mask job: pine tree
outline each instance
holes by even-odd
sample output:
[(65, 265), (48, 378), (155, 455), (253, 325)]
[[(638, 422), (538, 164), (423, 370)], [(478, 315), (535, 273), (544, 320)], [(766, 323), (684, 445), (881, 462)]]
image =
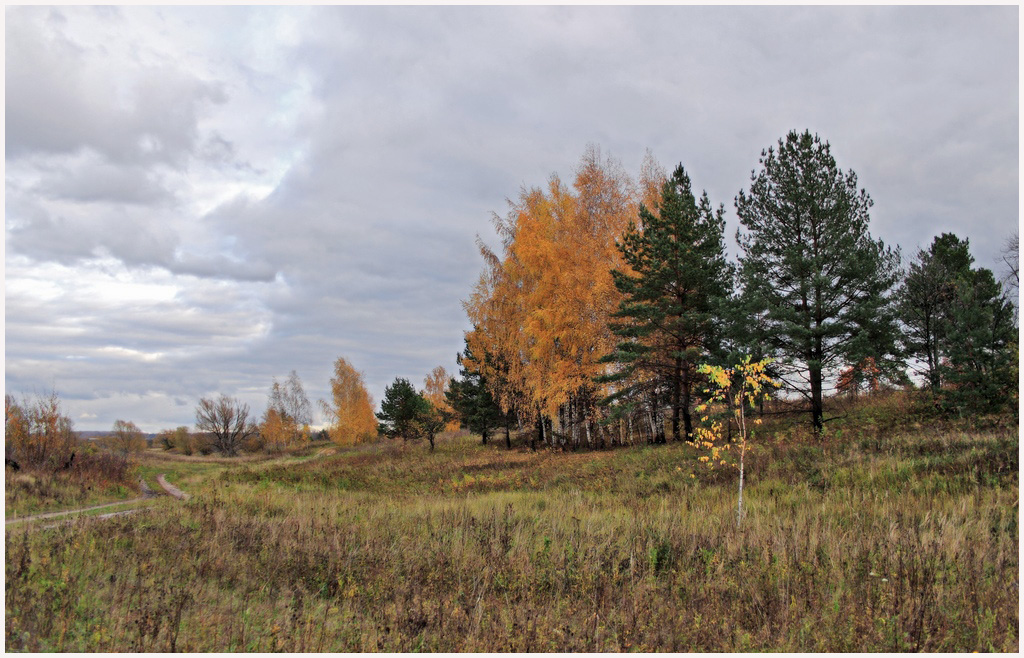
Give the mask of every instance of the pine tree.
[(950, 306), (950, 320), (947, 334), (949, 357), (941, 369), (949, 388), (942, 390), (946, 407), (962, 414), (998, 411), (1012, 400), (1017, 389), (1016, 367), (1017, 363), (1017, 328), (1014, 319), (1014, 308), (992, 271), (986, 268), (980, 268), (957, 280), (955, 295)]
[(933, 393), (938, 393), (942, 385), (940, 361), (949, 354), (949, 331), (951, 320), (952, 304), (956, 296), (958, 281), (970, 276), (972, 259), (967, 242), (948, 232), (936, 237), (927, 251), (920, 250), (911, 264), (898, 294), (900, 318), (904, 325), (904, 340), (907, 356), (916, 358), (924, 367), (914, 369), (925, 376)]
[(600, 382), (619, 382), (620, 389), (606, 398), (606, 402), (624, 400), (631, 405), (643, 400), (648, 401), (655, 440), (661, 439), (659, 411), (666, 401), (671, 407), (673, 439), (680, 440), (680, 416), (686, 437), (692, 435), (693, 427), (690, 410), (698, 368), (718, 338), (715, 317), (731, 291), (731, 269), (724, 255), (724, 208), (713, 210), (706, 193), (698, 201), (692, 193), (690, 178), (680, 164), (662, 187), (661, 197), (653, 211), (641, 205), (638, 225), (631, 223), (618, 246), (624, 261), (631, 271), (612, 270), (613, 281), (623, 298), (610, 326), (621, 342), (603, 361), (620, 366), (614, 374), (599, 378)]
[(394, 382), (385, 388), (384, 398), (381, 403), (381, 411), (375, 415), (380, 422), (379, 431), (389, 438), (401, 437), (405, 440), (418, 438), (416, 423), (417, 416), (422, 410), (419, 395), (408, 380), (403, 378), (396, 378)]
[(750, 193), (740, 192), (736, 199), (737, 213), (746, 233), (738, 232), (744, 302), (762, 326), (757, 341), (777, 359), (785, 385), (810, 400), (812, 423), (817, 434), (823, 426), (823, 381), (844, 365), (861, 363), (870, 356), (886, 375), (896, 378), (903, 369), (897, 345), (898, 332), (890, 292), (900, 276), (898, 254), (868, 233), (870, 198), (863, 189), (858, 191), (856, 173), (839, 170), (827, 144), (808, 132), (798, 134), (794, 131), (778, 142), (778, 150), (770, 148), (762, 152), (760, 172), (752, 172)]
[(487, 443), (490, 431), (496, 428), (505, 427), (506, 447), (511, 448), (510, 425), (515, 415), (504, 413), (489, 391), (487, 380), (483, 373), (472, 365), (476, 361), (467, 341), (464, 353), (457, 356), (457, 361), (460, 366), (460, 379), (452, 378), (445, 394), (447, 403), (455, 411), (461, 422), (470, 432), (480, 433), (483, 445)]

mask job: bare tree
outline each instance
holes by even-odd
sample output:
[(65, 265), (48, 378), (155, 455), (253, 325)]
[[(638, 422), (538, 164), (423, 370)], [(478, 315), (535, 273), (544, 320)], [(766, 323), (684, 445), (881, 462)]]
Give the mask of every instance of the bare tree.
[(1015, 290), (1019, 289), (1019, 234), (1015, 231), (1007, 240), (1004, 247), (1001, 251), (1003, 263), (1007, 266), (1007, 270), (1003, 280), (1007, 285)]
[(196, 409), (196, 427), (201, 432), (209, 432), (213, 437), (213, 448), (227, 456), (235, 456), (244, 441), (258, 432), (257, 425), (249, 420), (249, 406), (236, 399), (222, 394), (218, 399), (202, 398)]
[(311, 405), (296, 371), (293, 370), (283, 385), (274, 378), (268, 401), (268, 406), (262, 424), (261, 432), (271, 445), (280, 445), (305, 442), (308, 438), (309, 432), (308, 426), (312, 421)]
[(312, 422), (311, 405), (296, 371), (292, 370), (286, 382), (282, 385), (274, 379), (268, 401), (268, 408), (274, 409), (284, 418), (293, 422), (296, 426), (301, 427)]

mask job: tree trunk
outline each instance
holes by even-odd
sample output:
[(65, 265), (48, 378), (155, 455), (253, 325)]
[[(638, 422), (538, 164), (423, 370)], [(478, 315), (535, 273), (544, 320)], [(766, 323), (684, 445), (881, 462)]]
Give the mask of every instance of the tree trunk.
[(657, 444), (666, 444), (667, 442), (665, 430), (664, 408), (659, 407), (655, 409), (656, 433), (655, 442)]
[[(677, 355), (674, 361), (674, 375), (672, 385), (672, 435), (674, 441), (680, 441), (679, 427), (681, 399), (683, 384), (682, 380), (683, 376), (682, 359)], [(687, 434), (689, 434), (689, 427), (687, 427)]]
[(655, 443), (657, 434), (656, 431), (656, 412), (653, 404), (648, 410), (648, 417), (650, 424), (650, 429), (651, 433), (650, 438), (648, 442), (652, 444)]
[(512, 447), (510, 436), (510, 422), (506, 416), (505, 425), (505, 432), (506, 446), (509, 451)]
[(812, 402), (812, 421), (814, 434), (816, 438), (820, 438), (821, 433), (823, 426), (823, 408), (822, 385), (822, 374), (820, 366), (812, 366), (810, 369), (810, 378)]
[[(692, 419), (690, 410), (691, 402), (691, 383), (689, 375), (689, 366), (685, 370), (682, 385), (682, 392), (681, 409), (683, 417), (685, 436), (686, 440), (690, 440), (693, 433)], [(675, 436), (675, 440), (679, 441), (678, 430), (678, 424), (674, 428)]]
[(571, 427), (571, 434), (570, 432), (572, 450), (577, 450), (579, 445), (579, 426), (577, 421), (576, 408), (576, 404), (574, 399), (570, 398), (569, 406), (567, 412), (567, 422)]
[(936, 330), (929, 316), (926, 320), (926, 346), (928, 369), (928, 378), (933, 394), (938, 394), (941, 387), (941, 382), (939, 369), (938, 338), (935, 334)]
[(737, 527), (741, 525), (744, 481), (744, 461), (746, 446), (746, 434), (743, 396), (741, 394), (740, 399), (739, 419), (742, 442), (740, 449), (739, 478), (739, 485), (737, 515)]

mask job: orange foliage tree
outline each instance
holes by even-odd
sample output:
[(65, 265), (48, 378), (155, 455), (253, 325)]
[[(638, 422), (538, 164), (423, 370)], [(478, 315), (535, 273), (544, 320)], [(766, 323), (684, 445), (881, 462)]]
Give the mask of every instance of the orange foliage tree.
[(460, 428), (455, 411), (447, 401), (446, 394), (451, 377), (443, 366), (437, 366), (424, 378), (424, 390), (423, 395), (442, 416), (449, 419), (443, 427), (443, 431), (456, 431)]
[(880, 378), (882, 372), (877, 366), (874, 357), (868, 357), (856, 365), (850, 366), (841, 371), (838, 379), (836, 388), (838, 392), (854, 397), (864, 388), (870, 393), (876, 393), (881, 389)]
[(295, 424), (273, 407), (268, 407), (264, 414), (259, 426), (259, 432), (265, 448), (272, 452), (279, 452), (292, 443), (296, 433)]
[(321, 400), (321, 407), (328, 419), (328, 434), (332, 441), (341, 445), (349, 445), (374, 440), (377, 436), (377, 420), (373, 410), (372, 399), (365, 386), (362, 374), (353, 367), (346, 359), (339, 357), (334, 363), (334, 375), (331, 380), (332, 399), (330, 403)]
[(640, 200), (648, 196), (661, 172), (649, 155), (638, 187), (615, 160), (603, 157), (597, 148), (590, 147), (582, 157), (571, 188), (553, 174), (546, 188), (523, 189), (506, 217), (495, 216), (494, 223), (503, 245), (498, 255), (477, 239), (486, 267), (475, 289), (464, 305), (474, 328), (465, 337), (474, 362), (466, 364), (485, 377), (492, 394), (504, 413), (515, 413), (524, 421), (536, 421), (539, 438), (552, 446), (577, 447), (584, 442), (590, 447), (615, 439), (602, 422), (608, 411), (595, 403), (609, 392), (593, 381), (609, 367), (599, 360), (615, 346), (615, 337), (608, 328), (608, 318), (621, 301), (610, 272), (624, 267), (616, 242), (637, 212)]

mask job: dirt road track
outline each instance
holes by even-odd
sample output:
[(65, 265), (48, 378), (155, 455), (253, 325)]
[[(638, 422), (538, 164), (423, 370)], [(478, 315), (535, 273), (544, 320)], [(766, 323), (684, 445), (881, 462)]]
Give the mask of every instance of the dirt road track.
[(172, 485), (166, 481), (164, 474), (157, 475), (157, 483), (170, 495), (180, 500), (188, 500), (189, 495), (185, 493), (173, 485)]
[[(84, 508), (54, 512), (33, 515), (9, 519), (4, 520), (6, 525), (29, 521), (41, 520), (74, 514), (82, 513), (99, 509), (142, 502), (146, 501), (149, 497), (148, 496), (128, 500), (105, 504)], [(99, 514), (97, 518), (108, 516)]]
[[(105, 508), (128, 505), (145, 502), (159, 495), (150, 488), (144, 480), (140, 480), (140, 489), (144, 495), (142, 497), (83, 508), (45, 513), (9, 519), (5, 519), (5, 525), (56, 518), (61, 516), (74, 515)], [(167, 482), (163, 473), (157, 476), (158, 483), (168, 494), (175, 498), (183, 501), (188, 499), (189, 495)], [(101, 520), (134, 513), (143, 508), (132, 508), (104, 514), (96, 515), (90, 518)], [(49, 528), (74, 521), (72, 519), (67, 519), (57, 523), (48, 525), (43, 527)]]

